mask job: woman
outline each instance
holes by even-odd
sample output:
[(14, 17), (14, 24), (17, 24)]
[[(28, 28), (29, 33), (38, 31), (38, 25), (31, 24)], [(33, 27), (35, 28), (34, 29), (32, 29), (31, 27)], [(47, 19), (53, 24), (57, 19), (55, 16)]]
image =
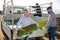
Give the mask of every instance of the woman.
[[(38, 22), (35, 22), (32, 18), (28, 16), (28, 12), (26, 8), (23, 12), (23, 14), (20, 18), (17, 24), (16, 29), (16, 34), (19, 26), (20, 26), (20, 28), (26, 27), (27, 26), (31, 24), (32, 23), (38, 25), (36, 26), (40, 26), (36, 23)], [(21, 39), (26, 40), (24, 38)]]

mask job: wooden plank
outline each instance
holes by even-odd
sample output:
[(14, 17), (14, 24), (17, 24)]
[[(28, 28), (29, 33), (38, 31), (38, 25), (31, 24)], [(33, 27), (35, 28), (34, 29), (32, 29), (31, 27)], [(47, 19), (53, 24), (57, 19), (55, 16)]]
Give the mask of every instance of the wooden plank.
[(4, 40), (3, 37), (4, 37), (1, 29), (1, 16), (0, 19), (0, 40)]

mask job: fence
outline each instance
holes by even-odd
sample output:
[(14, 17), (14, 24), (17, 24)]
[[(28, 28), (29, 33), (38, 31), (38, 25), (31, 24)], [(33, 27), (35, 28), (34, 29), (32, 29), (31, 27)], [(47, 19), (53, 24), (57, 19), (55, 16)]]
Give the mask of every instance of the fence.
[[(18, 6), (14, 5), (13, 8), (13, 13), (23, 13), (23, 10), (26, 9), (27, 9), (29, 13), (35, 13), (37, 12), (33, 10), (37, 10), (31, 6)], [(51, 8), (53, 3), (52, 2), (50, 3), (40, 4), (41, 9), (42, 13), (47, 13), (46, 9), (48, 9), (46, 8), (50, 6)], [(6, 13), (4, 14), (8, 13), (6, 14), (11, 14), (12, 12), (12, 8), (11, 10), (12, 6), (11, 5), (7, 5), (5, 8), (3, 7)]]

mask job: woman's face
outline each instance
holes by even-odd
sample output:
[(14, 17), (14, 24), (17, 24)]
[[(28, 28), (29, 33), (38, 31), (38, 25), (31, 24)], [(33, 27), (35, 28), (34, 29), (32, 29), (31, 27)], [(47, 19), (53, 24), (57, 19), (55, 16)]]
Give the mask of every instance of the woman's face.
[(23, 15), (24, 13), (24, 17), (27, 17), (28, 16), (28, 12), (26, 11), (24, 11)]

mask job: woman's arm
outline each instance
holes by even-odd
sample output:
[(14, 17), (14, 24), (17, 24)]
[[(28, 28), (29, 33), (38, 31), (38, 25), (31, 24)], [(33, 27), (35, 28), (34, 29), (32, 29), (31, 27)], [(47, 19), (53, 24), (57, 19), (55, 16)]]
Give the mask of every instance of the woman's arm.
[(33, 24), (35, 23), (38, 27), (39, 25), (36, 21), (31, 18), (30, 19)]
[(16, 34), (17, 32), (17, 31), (19, 27), (19, 25), (20, 27), (22, 23), (22, 19), (21, 16), (16, 26)]

